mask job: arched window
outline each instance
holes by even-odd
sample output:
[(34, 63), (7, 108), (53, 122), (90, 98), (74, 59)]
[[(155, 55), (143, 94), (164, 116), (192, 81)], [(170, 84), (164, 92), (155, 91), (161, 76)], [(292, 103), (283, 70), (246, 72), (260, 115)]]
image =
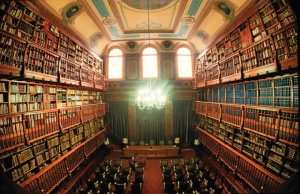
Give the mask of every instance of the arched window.
[(191, 78), (193, 77), (192, 72), (192, 62), (191, 53), (189, 49), (184, 47), (177, 50), (177, 74), (178, 78)]
[(123, 54), (121, 50), (119, 49), (113, 49), (109, 52), (108, 67), (108, 79), (122, 79), (123, 77)]
[(144, 49), (142, 53), (142, 77), (145, 78), (158, 78), (158, 71), (157, 54), (157, 50), (152, 47), (148, 47)]

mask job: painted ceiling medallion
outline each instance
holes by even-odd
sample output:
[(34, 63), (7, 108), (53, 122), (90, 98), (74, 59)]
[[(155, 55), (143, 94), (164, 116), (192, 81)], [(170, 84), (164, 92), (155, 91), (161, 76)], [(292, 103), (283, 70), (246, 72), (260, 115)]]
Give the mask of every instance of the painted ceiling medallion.
[(62, 21), (66, 23), (70, 23), (74, 22), (74, 20), (82, 11), (82, 5), (81, 5), (77, 3), (70, 3), (63, 7), (60, 11), (62, 16), (63, 16)]
[(232, 4), (229, 0), (226, 0), (222, 1), (218, 1), (214, 3), (215, 8), (225, 19), (226, 21), (227, 19), (232, 20), (234, 18), (235, 8), (236, 10), (236, 5)]
[(101, 22), (105, 25), (109, 25), (110, 26), (115, 24), (117, 22), (115, 20), (110, 18), (107, 18), (105, 19)]
[(206, 31), (200, 30), (202, 31), (198, 31), (196, 34), (198, 38), (199, 37), (204, 43), (206, 43), (209, 37), (209, 35)]
[[(121, 2), (123, 2), (129, 6), (137, 9), (146, 10), (151, 9), (149, 10), (158, 9), (164, 7), (172, 2), (174, 0), (150, 0), (152, 1), (146, 0), (138, 0), (140, 1), (132, 0), (124, 0)], [(149, 5), (148, 7), (148, 3), (149, 1)]]
[(193, 17), (186, 17), (182, 18), (181, 22), (185, 24), (190, 24), (195, 22), (195, 18)]
[(171, 49), (173, 46), (173, 42), (168, 40), (167, 40), (165, 41), (164, 41), (161, 43), (163, 48), (166, 49)]
[(102, 39), (103, 35), (100, 33), (94, 33), (94, 34), (90, 36), (89, 41), (90, 39), (90, 45), (93, 47), (97, 46), (99, 41)]
[(132, 41), (131, 41), (127, 43), (128, 48), (132, 49), (136, 48), (136, 42)]

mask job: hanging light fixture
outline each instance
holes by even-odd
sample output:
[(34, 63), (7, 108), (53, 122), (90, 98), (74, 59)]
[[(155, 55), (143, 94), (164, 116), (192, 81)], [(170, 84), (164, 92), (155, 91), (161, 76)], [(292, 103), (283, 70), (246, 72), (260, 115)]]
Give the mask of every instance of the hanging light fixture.
[[(161, 109), (165, 107), (166, 100), (166, 96), (162, 94), (162, 90), (160, 89), (153, 89), (152, 86), (151, 79), (150, 77), (149, 85), (147, 88), (139, 90), (137, 94), (132, 96), (131, 95), (130, 102), (132, 104), (136, 104), (139, 109), (144, 110), (149, 110), (154, 108), (159, 109)], [(147, 13), (148, 18), (147, 25), (148, 31), (148, 35), (149, 47), (150, 45), (151, 38), (150, 31), (150, 7), (149, 0), (147, 2), (148, 6)]]

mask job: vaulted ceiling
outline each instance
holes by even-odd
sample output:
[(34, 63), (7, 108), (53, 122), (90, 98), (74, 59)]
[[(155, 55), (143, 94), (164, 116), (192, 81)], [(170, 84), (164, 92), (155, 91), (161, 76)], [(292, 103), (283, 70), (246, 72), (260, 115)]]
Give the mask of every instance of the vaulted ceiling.
[(195, 52), (199, 52), (205, 48), (207, 44), (220, 35), (220, 33), (237, 20), (237, 18), (241, 18), (243, 11), (248, 9), (255, 4), (255, 0), (39, 0), (32, 3), (41, 5), (50, 11), (66, 25), (72, 29), (76, 33), (99, 53), (104, 53), (106, 49), (113, 45), (122, 44), (125, 48), (136, 47), (150, 41), (169, 48), (177, 44), (186, 44), (191, 46)]

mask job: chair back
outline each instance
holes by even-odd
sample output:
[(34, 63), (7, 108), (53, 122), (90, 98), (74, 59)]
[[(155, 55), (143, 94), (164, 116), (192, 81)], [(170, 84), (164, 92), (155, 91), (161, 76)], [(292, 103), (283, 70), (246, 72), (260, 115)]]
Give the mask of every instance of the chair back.
[(132, 146), (136, 145), (135, 141), (131, 140), (130, 143), (131, 147)]
[(164, 140), (160, 140), (159, 143), (159, 145), (165, 145), (165, 141)]
[(172, 182), (172, 175), (170, 174), (162, 174), (162, 181), (165, 182)]
[(130, 175), (131, 173), (131, 167), (125, 167), (121, 169), (122, 174), (126, 175)]
[(151, 146), (155, 145), (155, 141), (154, 140), (150, 140), (149, 143), (150, 147)]
[(144, 172), (144, 167), (136, 167), (135, 170), (135, 174), (143, 174)]
[(190, 188), (190, 183), (187, 181), (178, 181), (177, 184), (178, 190), (180, 193), (183, 192), (187, 192)]
[(134, 194), (140, 194), (142, 190), (142, 183), (137, 183), (133, 182), (135, 183), (131, 183), (131, 193)]
[(106, 182), (102, 181), (101, 181), (99, 185), (100, 185), (100, 191), (104, 193), (112, 191), (111, 190), (111, 183)]
[(141, 140), (139, 143), (139, 145), (144, 146), (145, 144), (145, 142)]
[(127, 187), (126, 183), (114, 183), (115, 191), (115, 193), (125, 193), (127, 188)]
[(174, 186), (175, 188), (175, 183), (173, 182), (164, 182), (164, 192), (167, 193), (172, 193), (176, 190), (175, 189)]
[(118, 167), (122, 167), (123, 165), (123, 161), (119, 160), (114, 160), (113, 162), (113, 166)]
[(178, 159), (173, 159), (172, 161), (171, 159), (171, 164), (172, 166), (176, 166), (180, 165), (180, 160)]

